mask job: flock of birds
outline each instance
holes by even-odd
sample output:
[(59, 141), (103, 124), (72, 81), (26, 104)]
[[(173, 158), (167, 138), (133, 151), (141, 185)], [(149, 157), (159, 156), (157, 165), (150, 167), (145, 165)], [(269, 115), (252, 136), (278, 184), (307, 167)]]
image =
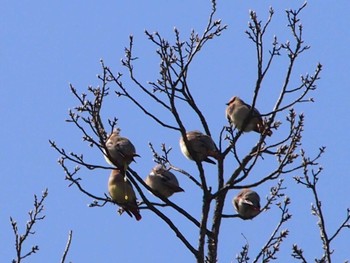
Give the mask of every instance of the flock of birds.
[[(127, 178), (125, 174), (128, 167), (135, 157), (139, 156), (136, 152), (135, 146), (125, 137), (120, 136), (119, 130), (115, 130), (108, 138), (106, 142), (106, 147), (105, 158), (108, 163), (116, 168), (111, 171), (108, 183), (108, 190), (112, 200), (131, 216), (133, 215), (138, 220), (142, 219), (136, 200), (136, 196), (131, 183)], [(231, 126), (235, 126), (238, 130), (246, 132), (253, 131), (271, 136), (272, 132), (265, 126), (259, 111), (247, 104), (236, 95), (227, 103), (226, 116)], [(180, 137), (180, 148), (185, 157), (191, 160), (202, 162), (203, 161), (214, 164), (216, 162), (208, 157), (218, 159), (220, 154), (214, 142), (211, 137), (198, 131), (190, 131), (186, 133), (188, 145), (191, 151), (187, 149), (184, 139)], [(169, 169), (159, 163), (151, 171), (144, 182), (152, 189), (154, 194), (167, 198), (178, 192), (183, 192), (175, 175)], [(243, 219), (252, 219), (260, 213), (260, 197), (255, 191), (247, 188), (241, 190), (237, 196), (233, 198), (232, 203), (238, 214)]]

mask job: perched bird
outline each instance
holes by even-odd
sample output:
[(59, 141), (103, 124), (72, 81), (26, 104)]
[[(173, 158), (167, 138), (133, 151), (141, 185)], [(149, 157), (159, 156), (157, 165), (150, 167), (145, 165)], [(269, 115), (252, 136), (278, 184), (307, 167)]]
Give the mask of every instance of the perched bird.
[(188, 150), (182, 137), (180, 139), (180, 147), (182, 152), (185, 156), (187, 158), (191, 160), (202, 161), (203, 161), (214, 164), (216, 163), (212, 160), (207, 157), (211, 156), (217, 159), (219, 153), (216, 146), (211, 137), (202, 133), (198, 131), (189, 131), (186, 135), (190, 147), (192, 151), (194, 156), (191, 156), (190, 152)]
[(136, 196), (134, 191), (130, 182), (120, 170), (114, 169), (111, 173), (109, 178), (108, 185), (108, 190), (111, 197), (114, 202), (118, 205), (132, 217), (133, 214), (138, 222), (142, 218), (139, 212), (138, 206), (136, 202)]
[(108, 163), (114, 166), (123, 171), (126, 171), (129, 164), (133, 161), (134, 161), (134, 157), (140, 156), (136, 153), (136, 151), (134, 146), (130, 141), (130, 140), (126, 138), (119, 135), (119, 130), (115, 130), (108, 138), (105, 145), (107, 150), (110, 157), (110, 160), (106, 152), (105, 154), (105, 158)]
[(158, 164), (152, 170), (148, 176), (146, 177), (145, 182), (149, 187), (157, 193), (167, 198), (177, 192), (183, 192), (184, 190), (180, 187), (177, 179), (173, 173), (172, 173), (162, 165)]
[[(248, 132), (253, 131), (270, 136), (273, 134), (270, 129), (265, 128), (262, 118), (259, 112), (255, 107), (250, 114), (251, 107), (238, 97), (234, 96), (226, 105), (228, 105), (226, 109), (226, 116), (230, 124), (235, 126), (238, 130), (242, 131), (244, 125), (244, 132)], [(245, 120), (249, 117), (249, 120)]]
[(251, 190), (247, 188), (241, 190), (237, 196), (232, 200), (232, 202), (237, 212), (243, 220), (249, 219), (252, 219), (260, 213), (260, 198), (258, 194), (254, 191)]

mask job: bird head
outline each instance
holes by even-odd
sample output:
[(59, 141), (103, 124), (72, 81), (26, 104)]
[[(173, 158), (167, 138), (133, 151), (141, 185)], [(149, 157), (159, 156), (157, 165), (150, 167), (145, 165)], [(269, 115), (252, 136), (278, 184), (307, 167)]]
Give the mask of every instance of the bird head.
[(234, 96), (228, 101), (230, 102), (226, 103), (226, 105), (230, 105), (231, 104), (235, 101), (237, 97), (235, 96)]

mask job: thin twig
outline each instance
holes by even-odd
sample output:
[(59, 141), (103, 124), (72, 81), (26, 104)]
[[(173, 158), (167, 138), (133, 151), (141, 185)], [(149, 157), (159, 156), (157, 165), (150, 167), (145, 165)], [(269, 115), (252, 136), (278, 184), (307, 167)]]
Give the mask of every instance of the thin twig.
[(61, 263), (65, 263), (66, 257), (69, 251), (72, 239), (72, 234), (73, 236), (72, 232), (73, 233), (71, 229), (69, 232), (67, 243), (62, 257), (61, 262)]

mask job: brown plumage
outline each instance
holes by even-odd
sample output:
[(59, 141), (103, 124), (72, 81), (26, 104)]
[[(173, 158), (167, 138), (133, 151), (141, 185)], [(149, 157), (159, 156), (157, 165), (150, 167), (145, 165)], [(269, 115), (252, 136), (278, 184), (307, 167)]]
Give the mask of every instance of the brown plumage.
[(113, 201), (132, 217), (133, 214), (138, 222), (142, 218), (139, 212), (138, 206), (136, 202), (136, 196), (132, 186), (130, 182), (120, 170), (116, 169), (111, 172), (108, 183), (108, 190), (111, 197)]
[(123, 171), (127, 169), (128, 165), (133, 161), (134, 161), (134, 157), (139, 156), (136, 152), (135, 147), (131, 142), (130, 140), (125, 137), (120, 136), (119, 131), (120, 130), (115, 130), (108, 138), (106, 142), (106, 148), (110, 157), (109, 159), (106, 152), (105, 157), (105, 158), (108, 163), (114, 166)]
[[(248, 132), (253, 131), (270, 136), (272, 135), (272, 130), (265, 128), (262, 118), (258, 110), (255, 107), (250, 114), (251, 108), (251, 106), (247, 104), (237, 96), (235, 96), (225, 105), (228, 105), (226, 109), (226, 116), (230, 124), (235, 126), (238, 130), (242, 131), (244, 125), (244, 132)], [(246, 120), (248, 117), (250, 113), (249, 120)]]
[(152, 170), (145, 180), (145, 183), (154, 191), (162, 196), (166, 197), (167, 198), (177, 192), (183, 192), (184, 190), (180, 187), (177, 179), (173, 173), (172, 173), (162, 165), (158, 164)]
[(216, 146), (211, 137), (202, 133), (198, 131), (189, 131), (186, 135), (188, 141), (194, 156), (191, 156), (190, 152), (188, 150), (182, 137), (180, 139), (180, 146), (181, 150), (185, 157), (191, 160), (194, 160), (202, 162), (203, 161), (214, 164), (216, 163), (212, 160), (207, 157), (211, 156), (217, 159), (219, 154)]
[(260, 198), (258, 194), (254, 191), (247, 188), (243, 189), (242, 189), (236, 197), (234, 197), (233, 202), (232, 200), (235, 209), (242, 219), (251, 219), (258, 215), (260, 212)]

